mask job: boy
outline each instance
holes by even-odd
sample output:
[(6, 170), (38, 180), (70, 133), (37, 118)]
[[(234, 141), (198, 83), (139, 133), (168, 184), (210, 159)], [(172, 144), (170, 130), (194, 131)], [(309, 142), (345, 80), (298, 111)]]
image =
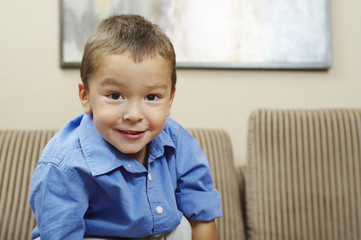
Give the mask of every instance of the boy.
[(194, 138), (190, 135), (177, 123), (168, 117), (175, 94), (176, 74), (176, 63), (174, 50), (170, 41), (157, 26), (137, 15), (122, 15), (111, 17), (101, 22), (86, 43), (81, 68), (82, 81), (79, 85), (79, 96), (85, 113), (64, 126), (45, 147), (34, 174), (31, 189), (30, 202), (38, 224), (32, 234), (32, 238), (51, 239), (81, 239), (91, 237), (102, 237), (156, 239), (198, 239), (217, 239), (217, 230), (213, 219), (221, 216), (220, 197), (217, 191), (213, 189), (213, 182), (207, 159)]

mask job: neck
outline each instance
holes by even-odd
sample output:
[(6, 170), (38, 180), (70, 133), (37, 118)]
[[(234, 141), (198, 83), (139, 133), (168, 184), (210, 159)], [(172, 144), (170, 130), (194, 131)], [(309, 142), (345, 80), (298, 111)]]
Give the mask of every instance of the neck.
[(133, 158), (140, 163), (141, 163), (146, 169), (148, 164), (149, 148), (149, 144), (148, 144), (145, 149), (144, 149), (139, 152), (134, 154), (130, 154), (129, 156)]

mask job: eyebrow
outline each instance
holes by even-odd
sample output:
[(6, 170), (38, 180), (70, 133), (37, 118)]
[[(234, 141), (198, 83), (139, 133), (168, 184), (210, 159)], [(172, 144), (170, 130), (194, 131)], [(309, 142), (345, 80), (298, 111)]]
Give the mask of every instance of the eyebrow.
[(148, 85), (147, 88), (150, 89), (167, 89), (168, 86), (165, 84), (156, 84), (154, 85)]
[[(119, 82), (111, 78), (108, 78), (104, 80), (104, 82), (100, 85), (105, 86), (113, 86), (117, 87), (122, 86), (125, 84), (121, 82)], [(152, 84), (146, 85), (146, 88), (150, 90), (161, 89), (167, 89), (168, 87), (168, 85), (167, 84), (159, 83), (160, 84), (150, 85)]]
[(114, 80), (115, 79), (109, 78), (108, 78), (104, 80), (105, 81), (100, 84), (103, 86), (107, 86), (109, 85), (114, 86), (118, 86), (123, 85), (123, 84), (119, 82)]

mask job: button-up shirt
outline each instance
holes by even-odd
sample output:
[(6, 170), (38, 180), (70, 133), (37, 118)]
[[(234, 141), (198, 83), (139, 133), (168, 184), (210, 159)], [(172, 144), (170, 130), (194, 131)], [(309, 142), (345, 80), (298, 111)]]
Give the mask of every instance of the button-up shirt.
[(35, 170), (31, 187), (30, 203), (37, 221), (37, 225), (32, 234), (32, 239), (41, 235), (41, 239), (82, 239), (84, 235), (115, 237), (143, 237), (171, 231), (179, 224), (183, 215), (192, 220), (209, 221), (222, 216), (219, 193), (213, 187), (213, 182), (207, 158), (194, 138), (173, 119), (167, 118), (164, 129), (154, 140), (150, 142), (147, 168), (135, 160), (122, 153), (110, 144), (99, 134), (94, 125), (92, 115), (83, 114), (65, 125), (49, 142), (45, 148)]

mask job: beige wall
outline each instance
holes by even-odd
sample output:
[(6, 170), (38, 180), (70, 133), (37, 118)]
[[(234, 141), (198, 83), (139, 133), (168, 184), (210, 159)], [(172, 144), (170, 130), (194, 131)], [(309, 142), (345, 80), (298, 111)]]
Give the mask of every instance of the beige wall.
[[(233, 143), (237, 165), (244, 163), (246, 152), (247, 121), (251, 110), (258, 108), (301, 108), (346, 107), (358, 108), (361, 104), (361, 13), (361, 1), (351, 0), (331, 2), (333, 50), (333, 67), (328, 71), (266, 71), (244, 70), (179, 70), (176, 99), (172, 111), (172, 116), (186, 127), (222, 128), (229, 132)], [(51, 0), (0, 1), (0, 116), (0, 129), (20, 129), (59, 128), (71, 118), (82, 112), (77, 95), (78, 70), (62, 70), (59, 66), (59, 18), (58, 1)]]

